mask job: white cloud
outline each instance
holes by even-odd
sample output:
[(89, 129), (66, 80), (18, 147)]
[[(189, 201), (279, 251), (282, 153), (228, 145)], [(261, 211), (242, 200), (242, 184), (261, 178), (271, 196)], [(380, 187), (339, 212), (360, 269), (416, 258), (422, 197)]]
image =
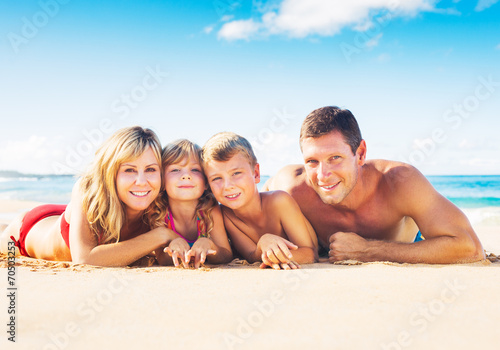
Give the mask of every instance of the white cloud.
[(221, 22), (225, 22), (229, 21), (235, 17), (232, 15), (224, 15), (220, 20)]
[(383, 35), (383, 33), (381, 33), (379, 34), (373, 38), (366, 42), (365, 46), (368, 48), (372, 48), (378, 46), (379, 42)]
[(213, 31), (214, 27), (215, 26), (208, 26), (204, 28), (203, 31), (205, 34), (209, 34)]
[(377, 57), (377, 61), (381, 63), (385, 63), (390, 61), (391, 57), (389, 54), (385, 53), (382, 54), (381, 54)]
[(223, 25), (221, 29), (218, 34), (218, 38), (223, 38), (230, 41), (235, 40), (244, 39), (248, 39), (257, 33), (259, 29), (260, 25), (251, 19), (247, 20), (240, 20), (229, 22)]
[(479, 12), (484, 10), (492, 6), (498, 2), (500, 0), (479, 0), (478, 3), (475, 8), (475, 11)]
[(358, 30), (370, 28), (373, 17), (378, 14), (384, 14), (391, 13), (390, 17), (395, 16), (413, 16), (422, 11), (434, 11), (434, 4), (439, 0), (410, 0), (398, 2), (391, 0), (353, 0), (348, 2), (341, 0), (326, 1), (322, 0), (282, 0), (278, 10), (265, 13), (262, 17), (261, 24), (252, 20), (227, 22), (219, 32), (219, 37), (229, 40), (242, 39), (250, 39), (259, 29), (264, 35), (279, 34), (284, 34), (292, 37), (301, 38), (311, 35), (331, 36), (336, 34), (346, 27), (352, 27)]

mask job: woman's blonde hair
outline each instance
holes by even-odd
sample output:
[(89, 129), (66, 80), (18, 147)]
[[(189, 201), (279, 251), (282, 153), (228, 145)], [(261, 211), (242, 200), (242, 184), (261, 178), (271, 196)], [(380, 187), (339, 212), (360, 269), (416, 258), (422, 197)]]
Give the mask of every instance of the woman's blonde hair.
[[(104, 142), (96, 152), (94, 160), (87, 171), (83, 176), (80, 185), (83, 196), (83, 208), (92, 231), (97, 235), (100, 243), (110, 243), (120, 241), (120, 232), (125, 222), (125, 208), (118, 196), (116, 185), (116, 180), (119, 168), (123, 163), (139, 158), (149, 147), (153, 152), (160, 167), (161, 178), (163, 179), (163, 168), (161, 168), (161, 144), (156, 134), (150, 129), (135, 126), (120, 129)], [(143, 220), (151, 229), (162, 225), (162, 220), (165, 216), (166, 209), (159, 195), (143, 213)], [(163, 180), (159, 191), (163, 193)]]
[[(162, 167), (164, 170), (167, 166), (181, 162), (185, 159), (192, 157), (201, 165), (201, 147), (190, 141), (185, 139), (181, 139), (170, 143), (164, 147), (162, 154)], [(218, 203), (215, 198), (208, 185), (207, 179), (203, 173), (206, 186), (205, 190), (199, 200), (195, 210), (194, 219), (200, 220), (200, 228), (201, 236), (208, 237), (214, 225), (211, 213), (213, 209)], [(162, 191), (163, 198), (168, 208), (168, 196), (166, 191)]]

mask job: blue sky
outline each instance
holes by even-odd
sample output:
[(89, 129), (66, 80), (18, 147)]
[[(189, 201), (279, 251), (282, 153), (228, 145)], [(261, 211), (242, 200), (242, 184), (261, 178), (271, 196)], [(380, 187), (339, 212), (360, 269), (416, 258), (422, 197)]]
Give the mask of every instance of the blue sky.
[(263, 173), (271, 175), (287, 163), (301, 163), (298, 138), (301, 123), (307, 114), (318, 107), (336, 105), (351, 110), (357, 118), (368, 147), (368, 157), (402, 160), (417, 166), (424, 174), (500, 174), (500, 111), (500, 6), (496, 0), (460, 1), (406, 0), (329, 1), (325, 0), (105, 1), (48, 0), (28, 1), (2, 0), (0, 4), (0, 113), (3, 125), (0, 141), (0, 169), (34, 173), (79, 172), (86, 166), (100, 141), (122, 126), (139, 125), (155, 129), (164, 144), (178, 138), (188, 138), (202, 145), (213, 134), (220, 131), (234, 131), (248, 138), (254, 145)]

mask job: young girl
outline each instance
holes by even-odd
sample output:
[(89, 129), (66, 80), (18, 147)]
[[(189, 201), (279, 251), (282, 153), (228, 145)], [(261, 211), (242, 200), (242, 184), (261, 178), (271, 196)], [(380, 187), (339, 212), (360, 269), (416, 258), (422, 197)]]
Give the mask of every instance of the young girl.
[(172, 231), (165, 228), (162, 221), (165, 215), (165, 207), (158, 196), (162, 188), (161, 145), (156, 135), (152, 130), (139, 127), (130, 127), (119, 130), (113, 135), (98, 149), (93, 163), (88, 170), (73, 187), (71, 200), (68, 205), (44, 205), (33, 209), (10, 224), (1, 235), (1, 249), (4, 254), (14, 241), (22, 255), (50, 260), (67, 261), (104, 266), (125, 266), (154, 251), (170, 243), (175, 236)]
[(171, 241), (164, 251), (156, 254), (157, 259), (160, 265), (173, 264), (177, 267), (181, 262), (187, 269), (193, 258), (195, 269), (206, 261), (212, 264), (228, 263), (232, 258), (232, 252), (227, 237), (220, 208), (209, 188), (201, 164), (201, 148), (197, 145), (184, 139), (168, 144), (164, 149), (162, 155), (162, 162), (165, 174), (164, 178), (165, 190), (162, 195), (167, 206), (167, 213), (165, 219), (165, 225), (177, 234), (177, 238)]

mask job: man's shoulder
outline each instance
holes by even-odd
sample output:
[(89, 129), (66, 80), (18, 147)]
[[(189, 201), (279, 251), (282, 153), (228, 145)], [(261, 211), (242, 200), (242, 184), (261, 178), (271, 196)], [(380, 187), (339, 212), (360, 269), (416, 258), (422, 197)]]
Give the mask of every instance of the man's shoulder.
[(398, 196), (402, 194), (414, 194), (413, 192), (427, 189), (430, 185), (426, 178), (417, 168), (409, 164), (397, 161), (385, 160), (370, 160), (365, 164), (373, 175), (374, 174), (373, 178), (376, 178), (378, 183), (378, 189), (385, 192), (387, 194), (392, 193)]
[(402, 181), (406, 181), (417, 176), (417, 177), (422, 175), (415, 167), (409, 164), (402, 162), (389, 160), (377, 159), (375, 160), (370, 160), (366, 162), (366, 166), (370, 168), (373, 172), (377, 173), (386, 181), (393, 183), (398, 183)]
[(299, 164), (292, 164), (286, 166), (282, 168), (272, 177), (265, 184), (266, 190), (272, 191), (279, 190), (285, 191), (289, 193), (291, 189), (300, 185), (305, 181), (305, 170), (303, 165)]

